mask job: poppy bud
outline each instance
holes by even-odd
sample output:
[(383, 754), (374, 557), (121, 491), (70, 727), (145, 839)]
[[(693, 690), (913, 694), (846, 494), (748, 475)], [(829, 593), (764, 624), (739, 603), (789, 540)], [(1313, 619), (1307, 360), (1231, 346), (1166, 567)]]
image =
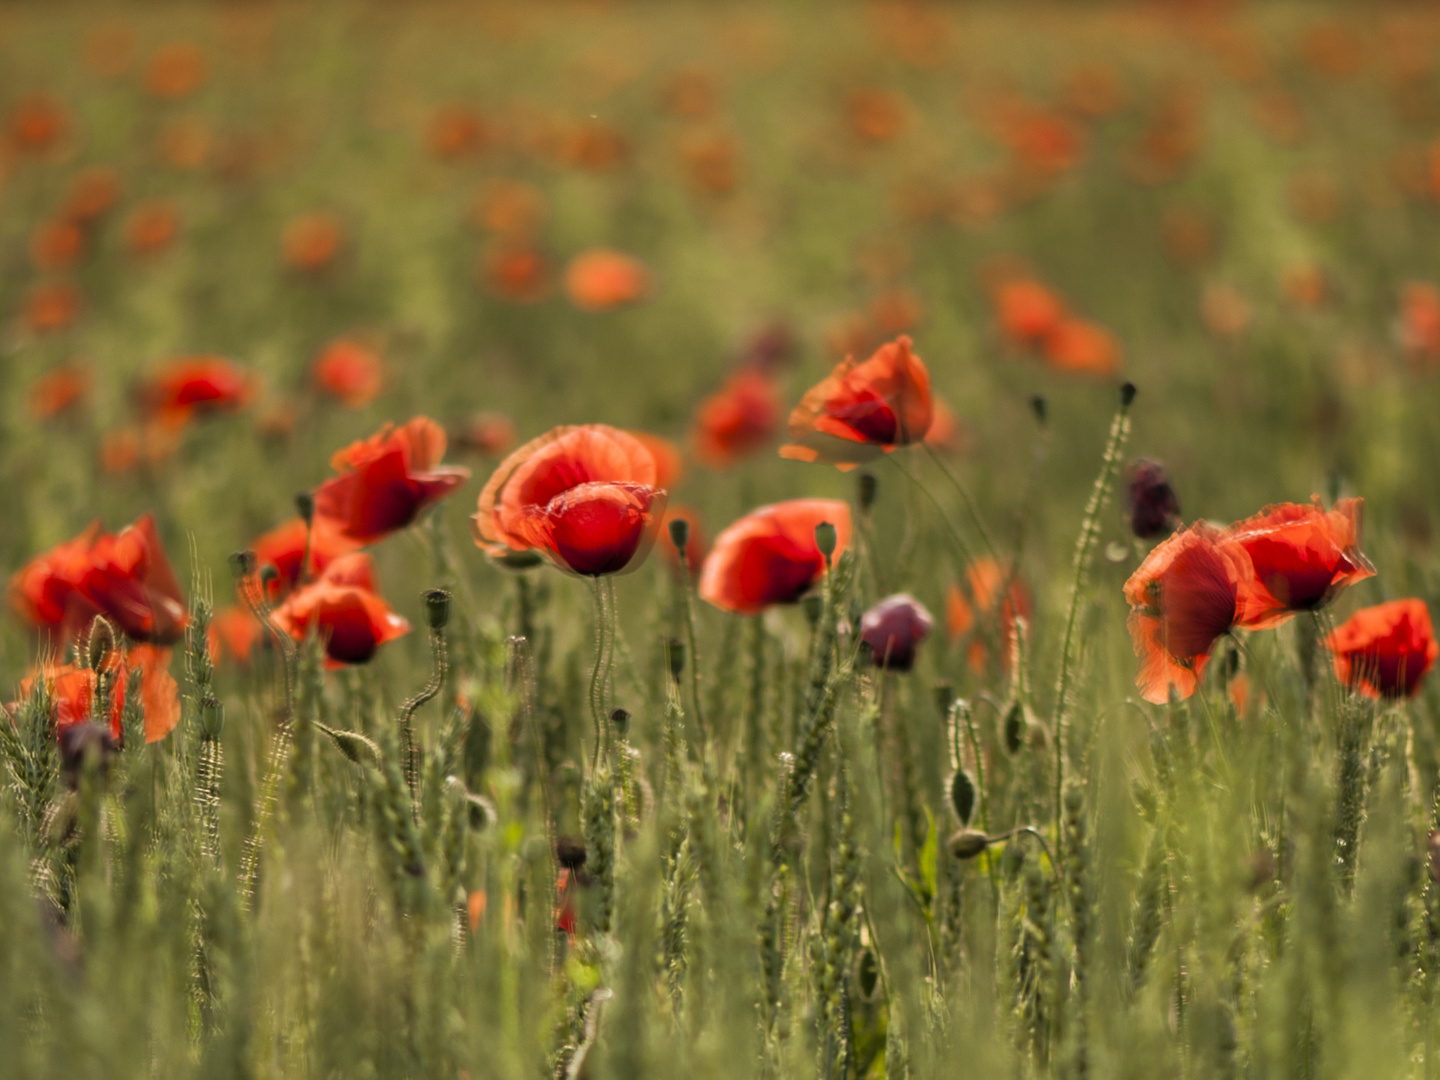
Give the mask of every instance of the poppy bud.
[(863, 471), (857, 474), (857, 501), (862, 511), (868, 511), (874, 503), (878, 490), (878, 481), (874, 474), (867, 471)]
[(1137, 388), (1133, 382), (1127, 380), (1121, 385), (1120, 392), (1121, 409), (1128, 409), (1133, 402), (1137, 393)]
[(211, 698), (202, 700), (199, 711), (201, 736), (207, 740), (214, 740), (220, 737), (224, 723), (224, 704)]
[(115, 648), (116, 643), (114, 628), (104, 616), (97, 616), (92, 623), (87, 646), (87, 666), (93, 671), (99, 671), (106, 658)]
[(861, 639), (870, 649), (875, 665), (898, 671), (907, 671), (912, 668), (919, 645), (933, 628), (933, 619), (924, 606), (907, 594), (898, 594), (881, 601), (865, 613), (861, 621)]
[(1047, 399), (1042, 394), (1035, 394), (1030, 397), (1029, 402), (1037, 423), (1043, 427), (1048, 423), (1048, 406)]
[(867, 946), (860, 950), (856, 963), (855, 983), (862, 1001), (872, 1001), (879, 983), (879, 967), (874, 951)]
[(1004, 745), (1010, 754), (1017, 754), (1024, 744), (1027, 726), (1025, 712), (1022, 704), (1017, 700), (1010, 705), (1005, 714), (1003, 726)]
[(629, 711), (618, 706), (610, 712), (609, 717), (610, 722), (615, 728), (619, 737), (623, 739), (627, 736), (631, 717)]
[(973, 811), (976, 798), (976, 788), (974, 782), (962, 767), (955, 773), (950, 786), (950, 799), (957, 816), (962, 825), (968, 825)]
[(685, 647), (684, 642), (677, 638), (669, 638), (665, 644), (667, 663), (672, 679), (678, 682), (684, 670), (685, 662)]
[(585, 842), (582, 838), (570, 835), (562, 835), (556, 838), (555, 847), (557, 860), (562, 867), (573, 871), (584, 867), (587, 861), (587, 852)]
[(951, 856), (959, 861), (973, 859), (986, 850), (990, 842), (989, 838), (984, 832), (967, 828), (959, 830), (952, 834), (947, 841), (947, 848)]
[(313, 494), (307, 491), (297, 493), (294, 500), (299, 515), (308, 527), (311, 524), (314, 516), (315, 502)]
[(815, 593), (804, 597), (801, 601), (801, 608), (811, 629), (817, 626), (823, 612), (823, 598)]
[(233, 575), (240, 581), (254, 573), (256, 565), (256, 553), (249, 548), (231, 553), (229, 560)]
[(1132, 531), (1138, 538), (1148, 540), (1170, 535), (1180, 525), (1180, 506), (1165, 469), (1160, 462), (1138, 457), (1127, 466), (1130, 492), (1130, 523)]
[(444, 629), (448, 622), (451, 598), (450, 593), (446, 590), (437, 588), (429, 590), (424, 593), (427, 624), (431, 630), (436, 631)]
[(273, 585), (279, 578), (279, 570), (272, 564), (267, 564), (260, 571), (260, 580), (265, 593), (268, 595)]
[(689, 539), (690, 526), (688, 521), (679, 517), (671, 519), (668, 528), (671, 541), (677, 552), (684, 558)]
[(823, 521), (816, 525), (814, 530), (817, 548), (825, 559), (829, 563), (836, 549), (837, 541), (837, 534), (836, 527), (828, 521)]

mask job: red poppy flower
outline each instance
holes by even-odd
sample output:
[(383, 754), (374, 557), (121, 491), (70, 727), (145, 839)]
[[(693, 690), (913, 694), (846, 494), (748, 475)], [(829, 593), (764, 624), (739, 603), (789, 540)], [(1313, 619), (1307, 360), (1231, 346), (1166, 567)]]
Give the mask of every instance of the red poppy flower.
[(21, 99), (13, 108), (7, 118), (8, 134), (15, 147), (23, 152), (42, 153), (51, 149), (66, 133), (70, 126), (70, 117), (68, 112), (50, 96), (36, 93)]
[(136, 205), (125, 222), (125, 244), (130, 253), (137, 257), (148, 257), (159, 253), (169, 246), (177, 234), (179, 226), (178, 214), (172, 205), (163, 201), (153, 201)]
[(344, 242), (344, 232), (340, 222), (332, 215), (319, 210), (296, 216), (287, 223), (282, 234), (281, 251), (284, 262), (293, 269), (309, 273), (318, 273), (329, 267), (337, 258)]
[(666, 499), (666, 491), (641, 484), (597, 480), (569, 487), (542, 506), (528, 506), (517, 522), (516, 530), (530, 545), (546, 553), (561, 566), (581, 575), (597, 577), (636, 568), (643, 560), (657, 532)]
[(80, 406), (91, 391), (92, 379), (88, 370), (72, 364), (59, 367), (37, 378), (29, 387), (28, 406), (30, 415), (37, 420), (48, 420)]
[[(108, 720), (113, 738), (121, 739), (123, 715), (131, 673), (138, 671), (141, 675), (140, 691), (147, 743), (160, 741), (177, 726), (181, 715), (178, 685), (169, 672), (171, 650), (140, 644), (123, 655), (116, 649), (102, 661), (102, 670), (113, 674)], [(72, 664), (51, 664), (34, 671), (21, 681), (21, 693), (28, 697), (39, 680), (45, 682), (53, 703), (53, 722), (58, 733), (70, 726), (91, 720), (98, 673)]]
[(236, 411), (248, 404), (254, 393), (254, 381), (251, 375), (228, 360), (217, 356), (194, 356), (171, 361), (142, 388), (141, 397), (147, 410), (156, 420), (178, 427), (199, 413), (213, 411)]
[(262, 535), (252, 545), (258, 568), (273, 566), (278, 573), (268, 589), (272, 601), (287, 594), (307, 576), (302, 565), (309, 540), (309, 574), (321, 574), (336, 558), (357, 550), (359, 543), (343, 535), (334, 521), (318, 514), (314, 518), (312, 530), (307, 528), (303, 519), (296, 517)]
[(169, 644), (179, 640), (188, 622), (188, 615), (180, 586), (161, 543), (152, 514), (147, 514), (115, 535), (101, 534), (94, 540), (81, 581), (81, 591), (96, 608), (114, 621), (125, 634), (135, 640)]
[(754, 615), (772, 605), (795, 602), (825, 574), (826, 562), (815, 541), (815, 527), (824, 522), (835, 526), (837, 541), (832, 558), (838, 558), (847, 546), (852, 526), (850, 507), (843, 501), (823, 499), (798, 499), (764, 506), (737, 520), (719, 534), (703, 566), (698, 589), (701, 598), (723, 610)]
[(1417, 599), (1402, 599), (1359, 610), (1327, 638), (1326, 644), (1334, 654), (1338, 679), (1346, 685), (1370, 697), (1383, 698), (1411, 697), (1418, 691), (1421, 680), (1440, 654), (1440, 645), (1435, 640), (1430, 616), (1424, 601)]
[(1440, 288), (1426, 282), (1407, 282), (1402, 290), (1398, 332), (1401, 343), (1411, 364), (1417, 368), (1431, 367), (1440, 355)]
[(1045, 359), (1050, 366), (1058, 370), (1104, 376), (1114, 374), (1120, 366), (1120, 348), (1112, 335), (1101, 326), (1079, 319), (1067, 318), (1061, 320), (1044, 338), (1042, 347)]
[(1276, 626), (1298, 612), (1317, 609), (1330, 601), (1341, 589), (1375, 574), (1374, 568), (1359, 549), (1363, 500), (1354, 498), (1340, 500), (1329, 512), (1322, 509), (1317, 495), (1310, 506), (1290, 503), (1274, 505), (1230, 527), (1229, 537), (1247, 553), (1254, 572), (1242, 594), (1238, 623), (1250, 630)]
[(920, 358), (911, 352), (911, 339), (904, 335), (881, 347), (871, 358), (857, 365), (850, 357), (837, 366), (829, 377), (808, 391), (789, 419), (789, 434), (798, 442), (781, 447), (780, 456), (803, 461), (827, 460), (848, 469), (876, 455), (923, 439), (932, 425), (933, 407), (928, 370)]
[(199, 47), (191, 43), (182, 41), (169, 43), (160, 47), (153, 55), (146, 73), (146, 86), (150, 93), (158, 97), (172, 100), (187, 97), (196, 91), (204, 81), (206, 74), (205, 58)]
[(315, 359), (311, 373), (316, 388), (333, 397), (348, 408), (361, 408), (373, 401), (380, 393), (384, 384), (384, 368), (380, 357), (375, 351), (352, 339), (341, 338), (329, 343)]
[(389, 423), (370, 439), (357, 442), (334, 454), (330, 464), (340, 475), (325, 482), (315, 491), (316, 516), (331, 519), (342, 535), (361, 543), (371, 543), (412, 523), (425, 509), (452, 493), (471, 476), (465, 467), (439, 465), (446, 448), (446, 435), (438, 423), (421, 415), (398, 428)]
[(1154, 548), (1125, 584), (1124, 593), (1132, 608), (1128, 623), (1140, 666), (1136, 682), (1145, 700), (1162, 705), (1173, 692), (1183, 699), (1194, 693), (1216, 640), (1236, 626), (1241, 599), (1252, 570), (1243, 549), (1228, 540), (1223, 532), (1200, 521)]
[(607, 249), (594, 249), (575, 255), (565, 270), (565, 290), (571, 302), (581, 310), (599, 312), (635, 303), (645, 298), (652, 290), (651, 273), (643, 263), (623, 253)]
[(995, 288), (994, 301), (998, 321), (1005, 334), (1016, 341), (1027, 344), (1037, 344), (1050, 335), (1063, 321), (1066, 314), (1064, 304), (1050, 288), (1032, 279), (1020, 277), (1004, 280)]
[(696, 413), (692, 436), (696, 452), (701, 461), (714, 468), (724, 468), (751, 453), (764, 448), (773, 439), (780, 420), (782, 407), (779, 388), (771, 377), (756, 369), (748, 368), (730, 375), (719, 390), (702, 402)]
[(324, 642), (329, 668), (368, 662), (380, 646), (409, 632), (410, 624), (393, 611), (375, 592), (372, 560), (368, 554), (358, 552), (338, 557), (315, 582), (297, 589), (273, 614), (274, 622), (299, 642), (313, 629)]
[(658, 468), (652, 452), (634, 435), (605, 425), (560, 426), (518, 448), (498, 466), (479, 496), (476, 514), (472, 516), (472, 532), (478, 546), (497, 558), (512, 550), (527, 550), (540, 545), (527, 530), (526, 522), (572, 488), (596, 482), (658, 489)]
[(911, 671), (920, 644), (933, 628), (934, 621), (927, 609), (910, 595), (901, 593), (884, 599), (863, 614), (860, 628), (861, 640), (869, 649), (875, 666), (898, 671)]
[(1162, 463), (1146, 458), (1136, 458), (1126, 466), (1129, 490), (1130, 511), (1128, 515), (1132, 533), (1138, 538), (1148, 540), (1170, 535), (1180, 524), (1180, 503)]
[(90, 555), (102, 530), (100, 522), (96, 521), (80, 535), (34, 558), (13, 575), (9, 584), (11, 606), (28, 622), (37, 627), (58, 632), (62, 639), (68, 639), (78, 634), (96, 614), (96, 607), (82, 590), (83, 581), (90, 564)]
[(218, 663), (227, 656), (242, 664), (247, 663), (264, 633), (262, 626), (249, 609), (239, 605), (231, 605), (214, 612), (208, 631), (207, 642), (212, 662)]
[[(967, 568), (966, 579), (970, 596), (957, 584), (950, 584), (946, 598), (946, 633), (952, 643), (967, 634), (981, 621), (994, 622), (998, 616), (1000, 639), (999, 663), (1003, 671), (1009, 669), (1017, 633), (1017, 619), (1030, 619), (1033, 607), (1030, 592), (1020, 577), (991, 557), (982, 555)], [(968, 651), (968, 663), (978, 674), (983, 672), (989, 659), (989, 650), (985, 641), (978, 635), (971, 640)]]
[(549, 293), (551, 286), (551, 269), (547, 257), (527, 239), (507, 238), (489, 246), (481, 258), (479, 273), (482, 287), (501, 298), (518, 303), (531, 303), (541, 300)]
[(61, 330), (73, 323), (80, 314), (82, 301), (80, 292), (74, 285), (63, 281), (38, 284), (27, 294), (25, 302), (25, 317), (31, 329), (37, 333), (48, 333)]

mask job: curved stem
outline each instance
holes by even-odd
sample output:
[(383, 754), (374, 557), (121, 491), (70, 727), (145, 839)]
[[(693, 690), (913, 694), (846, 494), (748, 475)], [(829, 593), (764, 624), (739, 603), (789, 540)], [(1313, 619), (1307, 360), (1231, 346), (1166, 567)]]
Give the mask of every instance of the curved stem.
[(590, 681), (589, 696), (594, 738), (591, 760), (591, 772), (596, 769), (603, 736), (603, 727), (601, 713), (603, 708), (601, 679), (601, 672), (604, 664), (606, 641), (606, 623), (604, 599), (599, 577), (591, 577), (595, 610), (596, 656)]
[(945, 476), (960, 496), (972, 524), (990, 556), (999, 562), (998, 552), (979, 514), (973, 499), (964, 485), (945, 463), (933, 446), (926, 442), (920, 443), (931, 459)]

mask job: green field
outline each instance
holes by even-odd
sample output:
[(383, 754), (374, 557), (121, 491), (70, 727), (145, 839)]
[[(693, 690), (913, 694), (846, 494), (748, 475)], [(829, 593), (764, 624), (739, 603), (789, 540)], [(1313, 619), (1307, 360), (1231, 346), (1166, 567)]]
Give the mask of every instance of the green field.
[[(1424, 4), (388, 3), (78, 3), (0, 6), (0, 565), (11, 585), (0, 645), (0, 1075), (395, 1077), (1426, 1077), (1440, 1064), (1440, 709), (1427, 611), (1440, 594), (1440, 14)], [(846, 501), (833, 557), (809, 519), (738, 575), (771, 590), (755, 605), (714, 604), (732, 548), (721, 542), (701, 576), (680, 570), (662, 506), (694, 521), (691, 570), (725, 528), (758, 507), (799, 498)], [(514, 451), (560, 425), (605, 425), (559, 486), (486, 510)], [(862, 640), (867, 610), (903, 591), (934, 616), (911, 671), (890, 670)], [(907, 334), (930, 390), (818, 391), (838, 363), (890, 354)], [(1355, 612), (1404, 599), (1422, 623), (1398, 672), (1383, 644), (1335, 660)], [(403, 477), (358, 510), (356, 442), (418, 418)], [(1129, 484), (1138, 458), (1163, 462), (1181, 513), (1137, 537)], [(1300, 546), (1225, 525), (1317, 496)], [(739, 377), (767, 402), (738, 442), (714, 396)], [(1149, 656), (1179, 682), (1142, 685), (1132, 629), (1154, 624)], [(814, 427), (852, 430), (810, 463), (781, 445), (818, 445)]]

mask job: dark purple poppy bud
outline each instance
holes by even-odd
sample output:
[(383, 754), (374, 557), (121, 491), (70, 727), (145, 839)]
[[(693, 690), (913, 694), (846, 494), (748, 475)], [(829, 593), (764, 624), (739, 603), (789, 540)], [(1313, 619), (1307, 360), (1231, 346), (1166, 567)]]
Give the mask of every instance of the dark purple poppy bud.
[(1163, 465), (1151, 459), (1137, 458), (1127, 466), (1130, 491), (1130, 523), (1134, 535), (1146, 541), (1170, 535), (1180, 525), (1180, 506)]
[(861, 620), (861, 639), (870, 650), (875, 666), (906, 672), (912, 668), (919, 644), (933, 629), (933, 618), (923, 605), (909, 595), (901, 593), (884, 599), (864, 614)]

